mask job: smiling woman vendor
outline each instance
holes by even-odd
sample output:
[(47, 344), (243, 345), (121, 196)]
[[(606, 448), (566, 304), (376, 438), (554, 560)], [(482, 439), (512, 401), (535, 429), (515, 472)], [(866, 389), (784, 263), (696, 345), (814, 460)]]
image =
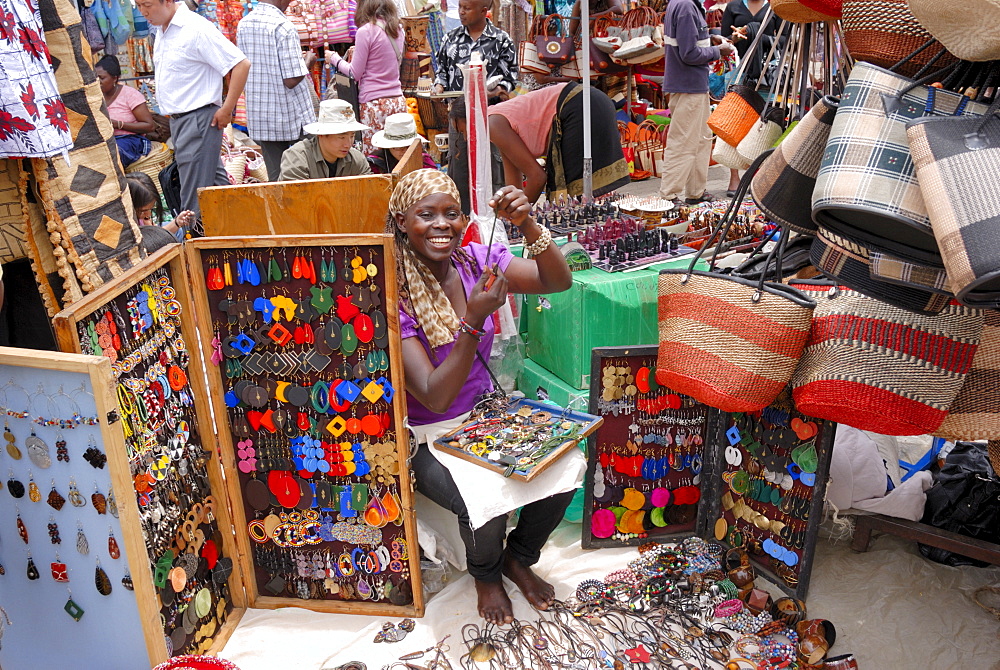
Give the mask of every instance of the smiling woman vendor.
[[(491, 315), (505, 303), (509, 292), (539, 294), (566, 290), (571, 284), (570, 270), (548, 231), (537, 224), (530, 215), (531, 205), (521, 190), (508, 186), (495, 193), (490, 203), (501, 216), (520, 228), (534, 257), (530, 260), (514, 257), (505, 246), (460, 245), (467, 224), (453, 180), (438, 171), (423, 169), (407, 174), (396, 186), (390, 199), (387, 231), (395, 235), (400, 293), (400, 325), (410, 423), (419, 444), (461, 424), (479, 397), (493, 390), (486, 365), (495, 333)], [(513, 621), (512, 604), (502, 584), (502, 575), (512, 580), (535, 608), (546, 609), (554, 599), (554, 589), (531, 570), (552, 530), (558, 525), (573, 496), (573, 490), (552, 495), (544, 493), (522, 508), (517, 527), (506, 537), (507, 514), (501, 514), (474, 528), (470, 520), (470, 508), (491, 496), (463, 497), (446, 464), (448, 459), (423, 443), (419, 445), (412, 461), (418, 491), (457, 514), (470, 574), (475, 578), (479, 613), (491, 624)], [(487, 281), (495, 268), (496, 278), (488, 289)], [(501, 475), (482, 469), (483, 477)], [(493, 494), (499, 489), (483, 488)]]

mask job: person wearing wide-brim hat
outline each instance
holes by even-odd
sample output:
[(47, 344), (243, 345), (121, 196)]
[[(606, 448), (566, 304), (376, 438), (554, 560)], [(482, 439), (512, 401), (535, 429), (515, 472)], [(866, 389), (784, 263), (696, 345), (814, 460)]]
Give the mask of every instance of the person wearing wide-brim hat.
[(279, 181), (352, 176), (371, 174), (371, 170), (363, 154), (353, 147), (357, 132), (369, 128), (357, 121), (352, 106), (346, 101), (334, 99), (321, 102), (317, 122), (304, 125), (302, 130), (310, 136), (287, 148), (282, 156)]
[[(386, 174), (393, 170), (412, 144), (414, 140), (419, 138), (423, 144), (427, 144), (427, 139), (418, 133), (415, 121), (412, 115), (408, 113), (398, 113), (387, 117), (384, 124), (384, 129), (376, 132), (373, 136), (371, 141), (376, 150), (368, 156), (368, 161), (373, 172), (377, 174)], [(437, 165), (431, 156), (424, 149), (421, 168), (438, 169)]]

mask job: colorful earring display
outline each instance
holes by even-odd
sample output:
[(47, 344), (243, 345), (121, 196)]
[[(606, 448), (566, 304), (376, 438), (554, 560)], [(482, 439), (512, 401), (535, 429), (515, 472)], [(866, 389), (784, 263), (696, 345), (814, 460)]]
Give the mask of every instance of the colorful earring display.
[(659, 385), (655, 380), (656, 347), (595, 349), (590, 412), (604, 418), (604, 423), (590, 439), (583, 538), (584, 547), (611, 546), (666, 539), (674, 534), (695, 532), (702, 487), (708, 408)]
[[(168, 266), (159, 268), (77, 322), (77, 332), (83, 353), (105, 356), (111, 361), (122, 428), (147, 551), (154, 574), (165, 565), (169, 568), (189, 567), (191, 562), (202, 564), (199, 570), (180, 570), (185, 578), (169, 586), (159, 583), (161, 620), (173, 654), (203, 652), (211, 642), (213, 633), (221, 627), (233, 605), (227, 582), (233, 558), (221, 556), (223, 532), (212, 512), (215, 504), (207, 472), (213, 454), (202, 447), (191, 384), (189, 345), (195, 342), (195, 334), (185, 333), (175, 286)], [(117, 518), (116, 492), (96, 489), (89, 499), (97, 513)], [(95, 468), (104, 468), (107, 457), (92, 441), (82, 456)], [(95, 580), (99, 593), (111, 594), (112, 580), (98, 563)], [(109, 531), (106, 556), (118, 560), (122, 551), (113, 531)], [(82, 555), (90, 551), (87, 537), (78, 529), (75, 546)], [(81, 500), (74, 483), (69, 492), (73, 506)], [(202, 602), (198, 610), (189, 604)]]
[(362, 600), (409, 606), (413, 599), (401, 492), (399, 442), (409, 440), (404, 428), (396, 423), (394, 403), (402, 400), (390, 367), (389, 324), (396, 306), (385, 301), (385, 261), (383, 246), (350, 246), (223, 249), (200, 249), (213, 332), (211, 361), (219, 373), (233, 446), (231, 459), (243, 498), (244, 530), (250, 541), (257, 591), (260, 595), (308, 600)]
[(775, 576), (775, 582), (794, 595), (805, 597), (819, 518), (813, 518), (815, 503), (823, 500), (835, 425), (828, 422), (809, 418), (774, 405), (756, 414), (724, 414), (722, 444), (717, 445), (723, 455), (717, 485), (719, 508), (711, 529), (715, 539), (730, 546), (743, 548), (758, 566)]

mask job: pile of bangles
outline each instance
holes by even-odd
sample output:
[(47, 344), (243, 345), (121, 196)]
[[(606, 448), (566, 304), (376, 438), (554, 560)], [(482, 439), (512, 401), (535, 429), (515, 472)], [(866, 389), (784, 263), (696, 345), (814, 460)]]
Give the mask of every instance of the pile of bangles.
[(454, 666), (445, 656), (445, 641), (428, 650), (404, 655), (396, 662), (383, 666), (383, 670), (422, 668), (480, 670), (563, 668), (585, 670), (640, 668), (668, 668), (734, 670), (813, 669), (858, 670), (854, 654), (830, 655), (837, 631), (828, 620), (808, 619), (803, 601), (789, 597), (774, 598), (754, 585), (752, 569), (739, 549), (725, 551), (722, 545), (692, 537), (675, 544), (646, 543), (638, 548), (639, 554), (623, 568), (612, 571), (602, 579), (583, 580), (568, 599), (556, 601), (534, 621), (517, 620), (506, 626), (466, 624), (461, 631), (464, 653)]

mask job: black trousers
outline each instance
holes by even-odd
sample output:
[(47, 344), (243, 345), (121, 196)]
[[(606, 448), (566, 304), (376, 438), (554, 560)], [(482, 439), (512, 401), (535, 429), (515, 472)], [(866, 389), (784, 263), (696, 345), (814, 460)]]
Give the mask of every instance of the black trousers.
[(471, 528), (466, 505), (449, 471), (430, 452), (431, 447), (420, 444), (411, 463), (416, 476), (416, 489), (439, 505), (454, 512), (458, 517), (460, 533), (465, 545), (469, 573), (479, 581), (500, 582), (506, 541), (506, 552), (526, 566), (531, 566), (538, 562), (541, 550), (551, 533), (562, 519), (574, 496), (575, 491), (560, 493), (526, 505), (522, 508), (516, 528), (506, 536), (507, 515), (497, 516), (475, 531)]

